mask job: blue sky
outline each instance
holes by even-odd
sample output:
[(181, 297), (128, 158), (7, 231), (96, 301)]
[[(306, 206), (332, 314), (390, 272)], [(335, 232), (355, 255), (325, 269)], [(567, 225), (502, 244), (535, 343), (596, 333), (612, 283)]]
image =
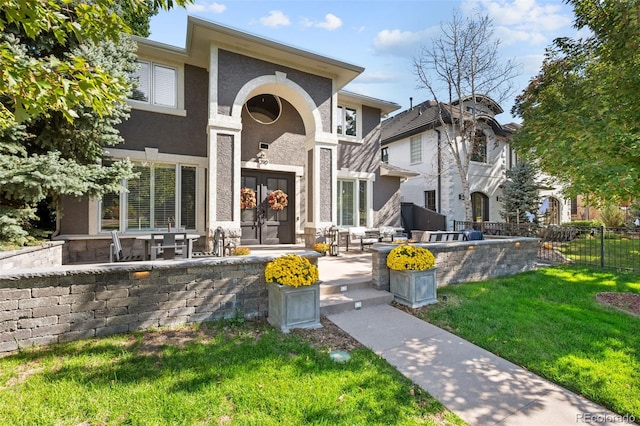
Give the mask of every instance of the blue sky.
[[(496, 37), (501, 40), (500, 54), (505, 59), (514, 59), (522, 65), (521, 75), (517, 80), (517, 93), (521, 92), (540, 68), (545, 50), (556, 37), (576, 37), (576, 30), (572, 27), (574, 16), (571, 8), (559, 0), (321, 0), (198, 0), (186, 9), (176, 8), (168, 12), (162, 12), (151, 19), (151, 39), (179, 47), (185, 46), (187, 15), (195, 16), (242, 31), (363, 67), (366, 71), (347, 86), (346, 90), (397, 103), (404, 109), (409, 108), (409, 96), (415, 105), (432, 97), (426, 90), (417, 88), (418, 83), (412, 69), (412, 60), (419, 52), (420, 45), (430, 45), (432, 38), (440, 35), (440, 24), (450, 22), (454, 8), (458, 8), (466, 15), (487, 15), (492, 19)], [(505, 112), (496, 118), (503, 123), (519, 120), (510, 116), (513, 101), (502, 104)]]

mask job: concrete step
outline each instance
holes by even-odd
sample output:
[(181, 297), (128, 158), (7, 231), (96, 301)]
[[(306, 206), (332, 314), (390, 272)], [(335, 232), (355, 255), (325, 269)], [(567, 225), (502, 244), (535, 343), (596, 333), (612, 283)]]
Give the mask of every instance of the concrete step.
[(353, 290), (371, 288), (371, 279), (364, 279), (362, 280), (353, 280), (345, 281), (341, 280), (324, 283), (320, 283), (320, 293), (321, 297), (325, 295), (342, 293)]
[(369, 288), (350, 289), (345, 292), (331, 293), (320, 296), (320, 315), (330, 315), (385, 304), (389, 304), (393, 299), (393, 295), (388, 292), (374, 289), (369, 286)]

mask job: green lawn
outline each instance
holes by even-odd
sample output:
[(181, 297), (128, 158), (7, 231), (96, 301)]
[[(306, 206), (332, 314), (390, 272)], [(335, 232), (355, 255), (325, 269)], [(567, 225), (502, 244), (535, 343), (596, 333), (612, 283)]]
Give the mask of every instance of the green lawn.
[[(438, 289), (439, 304), (415, 311), (417, 316), (446, 329), (494, 353), (545, 377), (621, 414), (628, 414), (640, 419), (640, 319), (599, 304), (594, 297), (599, 292), (627, 292), (640, 293), (640, 276), (635, 275), (572, 267), (556, 267), (482, 282), (453, 285)], [(448, 301), (441, 301), (444, 295)]]
[(190, 328), (117, 336), (34, 349), (0, 359), (0, 425), (67, 425), (90, 424), (113, 425), (129, 424), (140, 425), (292, 425), (296, 424), (341, 425), (381, 425), (464, 424), (461, 420), (395, 370), (383, 360), (367, 349), (353, 350), (351, 361), (341, 364), (330, 360), (327, 349), (317, 349), (297, 335), (282, 335), (263, 322), (236, 323), (225, 322)]
[(608, 232), (603, 244), (604, 250), (604, 257), (602, 257), (601, 248), (601, 242), (598, 236), (594, 237), (584, 236), (566, 243), (559, 244), (559, 250), (567, 257), (581, 264), (591, 264), (597, 266), (601, 265), (603, 259), (605, 267), (626, 270), (631, 270), (640, 271), (640, 240), (623, 237)]

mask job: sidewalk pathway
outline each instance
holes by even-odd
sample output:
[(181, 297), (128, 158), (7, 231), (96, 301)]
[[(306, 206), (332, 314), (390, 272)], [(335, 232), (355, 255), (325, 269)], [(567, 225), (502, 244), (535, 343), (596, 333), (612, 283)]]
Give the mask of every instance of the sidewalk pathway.
[(471, 425), (526, 425), (545, 426), (583, 424), (619, 424), (624, 423), (619, 416), (584, 398), (554, 384), (471, 343), (389, 305), (384, 305), (329, 316), (328, 319), (392, 364), (403, 374)]

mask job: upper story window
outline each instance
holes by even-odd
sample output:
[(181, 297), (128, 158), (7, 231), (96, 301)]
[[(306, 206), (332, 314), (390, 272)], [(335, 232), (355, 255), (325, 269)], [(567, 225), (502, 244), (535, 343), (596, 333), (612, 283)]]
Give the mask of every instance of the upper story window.
[(420, 135), (416, 136), (412, 136), (410, 139), (410, 164), (414, 164), (422, 162), (422, 145), (421, 136)]
[(342, 105), (338, 105), (337, 124), (337, 131), (338, 135), (346, 136), (348, 137), (355, 138), (359, 137), (359, 128), (358, 124), (359, 118), (357, 108)]
[(176, 68), (164, 65), (146, 61), (138, 61), (139, 69), (132, 77), (137, 81), (137, 87), (133, 89), (132, 100), (143, 102), (153, 105), (166, 107), (177, 108), (177, 77), (178, 73)]
[(487, 139), (485, 134), (481, 131), (476, 131), (473, 143), (471, 155), (470, 160), (476, 162), (487, 163)]

